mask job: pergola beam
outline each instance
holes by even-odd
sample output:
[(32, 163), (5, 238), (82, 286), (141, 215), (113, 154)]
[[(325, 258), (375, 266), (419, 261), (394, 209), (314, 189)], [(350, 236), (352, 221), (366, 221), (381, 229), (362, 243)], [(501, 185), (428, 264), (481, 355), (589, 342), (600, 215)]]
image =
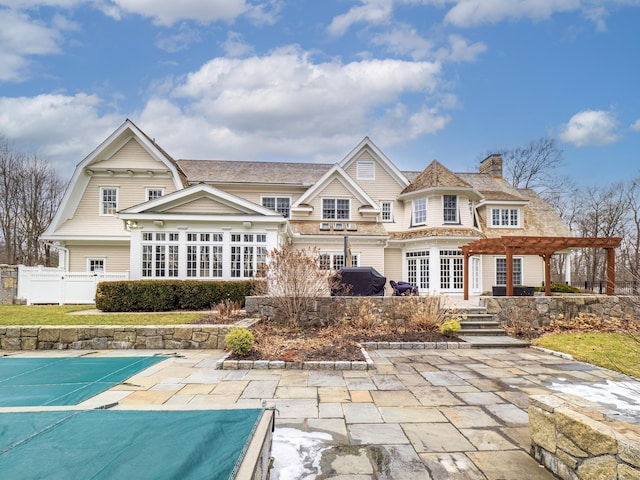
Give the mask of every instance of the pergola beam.
[(476, 240), (461, 248), (464, 258), (464, 300), (468, 299), (469, 293), (468, 289), (469, 273), (468, 260), (472, 255), (491, 254), (505, 254), (507, 265), (506, 293), (508, 297), (513, 295), (513, 266), (512, 261), (513, 255), (538, 255), (543, 258), (545, 266), (545, 295), (550, 296), (550, 284), (551, 280), (550, 267), (551, 256), (556, 252), (567, 249), (576, 248), (604, 248), (607, 253), (607, 295), (615, 295), (615, 248), (619, 247), (622, 239), (618, 237), (597, 238), (575, 237), (508, 236)]

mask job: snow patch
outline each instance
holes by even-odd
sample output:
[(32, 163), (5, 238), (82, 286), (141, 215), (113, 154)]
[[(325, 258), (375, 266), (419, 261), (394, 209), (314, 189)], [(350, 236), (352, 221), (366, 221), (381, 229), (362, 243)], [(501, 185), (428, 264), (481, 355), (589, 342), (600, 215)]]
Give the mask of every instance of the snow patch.
[(305, 432), (291, 428), (276, 428), (273, 434), (272, 445), (272, 456), (274, 460), (273, 468), (271, 475), (271, 480), (313, 480), (320, 473), (320, 460), (322, 451), (330, 447), (326, 442), (332, 440), (332, 436), (326, 433), (316, 432)]
[(640, 395), (640, 383), (632, 381), (623, 381), (617, 382), (608, 380), (603, 385), (602, 383), (592, 384), (552, 383), (550, 388), (559, 392), (576, 396), (583, 398), (592, 402), (615, 406), (616, 409), (623, 413), (635, 416), (640, 416), (640, 404), (637, 402)]

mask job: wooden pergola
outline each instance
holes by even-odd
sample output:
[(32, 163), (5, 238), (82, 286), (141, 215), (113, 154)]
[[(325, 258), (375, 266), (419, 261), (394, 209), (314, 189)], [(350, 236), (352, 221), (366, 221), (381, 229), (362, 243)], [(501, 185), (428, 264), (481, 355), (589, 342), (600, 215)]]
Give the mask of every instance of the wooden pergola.
[(555, 252), (572, 248), (604, 248), (607, 253), (607, 286), (606, 291), (607, 295), (615, 295), (615, 248), (619, 247), (621, 241), (620, 237), (600, 238), (570, 237), (511, 236), (501, 236), (503, 237), (477, 240), (461, 248), (464, 256), (464, 299), (467, 300), (469, 296), (469, 257), (480, 254), (504, 254), (506, 258), (506, 296), (513, 296), (513, 255), (538, 255), (543, 258), (545, 267), (545, 296), (551, 296), (551, 278), (550, 261), (551, 257)]

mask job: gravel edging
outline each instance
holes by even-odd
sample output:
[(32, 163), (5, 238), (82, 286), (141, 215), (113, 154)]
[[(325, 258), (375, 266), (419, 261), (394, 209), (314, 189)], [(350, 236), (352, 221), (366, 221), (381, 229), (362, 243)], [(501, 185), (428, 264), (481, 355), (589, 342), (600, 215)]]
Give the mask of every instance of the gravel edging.
[(365, 342), (360, 345), (361, 351), (366, 361), (322, 361), (288, 362), (277, 360), (230, 360), (226, 359), (231, 355), (231, 351), (215, 363), (215, 369), (220, 370), (238, 370), (253, 369), (260, 370), (283, 369), (314, 370), (337, 370), (341, 371), (350, 370), (368, 370), (374, 368), (374, 363), (366, 349), (376, 350), (381, 349), (458, 349), (471, 348), (471, 344), (464, 342)]

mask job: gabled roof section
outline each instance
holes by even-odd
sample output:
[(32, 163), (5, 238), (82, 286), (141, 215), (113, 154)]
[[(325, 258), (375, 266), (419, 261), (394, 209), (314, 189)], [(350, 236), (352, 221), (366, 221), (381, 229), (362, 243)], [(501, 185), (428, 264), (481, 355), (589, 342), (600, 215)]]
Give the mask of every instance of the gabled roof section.
[(170, 172), (177, 189), (182, 189), (186, 184), (186, 177), (180, 168), (172, 158), (130, 120), (126, 119), (120, 126), (95, 149), (81, 161), (77, 165), (60, 204), (52, 221), (41, 237), (46, 240), (50, 236), (67, 220), (72, 218), (87, 186), (90, 178), (85, 172), (88, 167), (102, 159), (110, 157), (120, 150), (127, 142), (134, 138), (150, 156), (162, 164)]
[(327, 172), (292, 205), (292, 208), (305, 204), (320, 194), (329, 184), (335, 180), (341, 182), (350, 193), (364, 205), (369, 205), (375, 209), (379, 208), (376, 202), (346, 173), (340, 165), (336, 164)]
[(129, 218), (133, 215), (162, 213), (177, 207), (183, 206), (201, 199), (206, 198), (231, 208), (241, 214), (271, 217), (284, 220), (283, 216), (276, 212), (234, 195), (230, 194), (212, 186), (204, 184), (198, 184), (143, 203), (123, 210), (117, 213), (117, 216), (124, 219)]
[(409, 181), (405, 176), (385, 154), (366, 136), (357, 146), (348, 153), (338, 165), (344, 170), (347, 170), (352, 163), (358, 158), (363, 150), (367, 150), (383, 169), (384, 168), (391, 177), (395, 179), (398, 184), (402, 187), (406, 187), (409, 185)]
[(452, 172), (435, 159), (400, 193), (405, 194), (435, 188), (474, 188), (470, 184), (457, 175)]

